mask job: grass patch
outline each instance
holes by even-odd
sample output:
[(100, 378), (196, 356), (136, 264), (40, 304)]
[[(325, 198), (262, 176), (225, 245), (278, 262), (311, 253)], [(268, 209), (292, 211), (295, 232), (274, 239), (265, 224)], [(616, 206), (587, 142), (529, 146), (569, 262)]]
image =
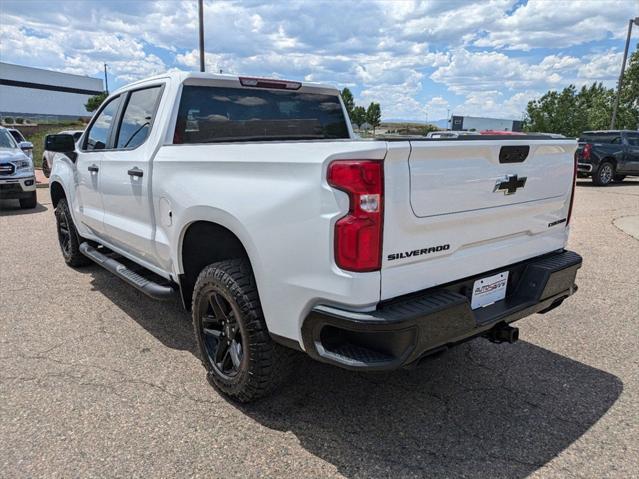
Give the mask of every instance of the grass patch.
[(44, 123), (33, 128), (19, 128), (26, 140), (32, 142), (34, 147), (33, 153), (33, 157), (35, 165), (39, 169), (42, 165), (42, 160), (44, 149), (44, 140), (46, 135), (58, 133), (67, 130), (81, 130), (85, 129), (85, 124), (81, 122), (73, 122), (75, 123), (54, 124), (48, 125)]

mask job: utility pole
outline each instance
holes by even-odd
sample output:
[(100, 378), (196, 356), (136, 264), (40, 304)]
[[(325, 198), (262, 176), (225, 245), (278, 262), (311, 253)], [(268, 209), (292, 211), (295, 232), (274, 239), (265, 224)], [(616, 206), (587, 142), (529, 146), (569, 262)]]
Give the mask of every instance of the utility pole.
[(614, 130), (616, 125), (616, 121), (617, 113), (621, 90), (622, 88), (625, 69), (628, 51), (631, 37), (632, 29), (633, 24), (639, 26), (639, 17), (635, 17), (634, 19), (630, 19), (628, 25), (628, 31), (620, 74), (617, 87), (617, 92), (615, 98), (610, 126), (610, 130)]
[(205, 73), (205, 64), (204, 41), (204, 34), (203, 11), (203, 0), (198, 0), (199, 22), (199, 42), (200, 64), (200, 71)]
[(108, 64), (104, 63), (104, 74), (105, 86), (105, 90), (108, 96), (109, 91), (108, 86), (107, 69), (107, 65)]

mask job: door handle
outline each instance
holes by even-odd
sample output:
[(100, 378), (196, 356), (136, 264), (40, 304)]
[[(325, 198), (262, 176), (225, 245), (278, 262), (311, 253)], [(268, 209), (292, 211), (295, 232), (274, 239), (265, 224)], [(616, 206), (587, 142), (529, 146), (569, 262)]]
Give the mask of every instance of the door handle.
[(99, 171), (99, 167), (97, 165), (93, 164), (93, 165), (88, 166), (88, 171), (92, 172), (93, 173), (97, 173)]
[(128, 174), (129, 176), (142, 177), (143, 175), (143, 170), (140, 169), (136, 167), (133, 168), (128, 170)]

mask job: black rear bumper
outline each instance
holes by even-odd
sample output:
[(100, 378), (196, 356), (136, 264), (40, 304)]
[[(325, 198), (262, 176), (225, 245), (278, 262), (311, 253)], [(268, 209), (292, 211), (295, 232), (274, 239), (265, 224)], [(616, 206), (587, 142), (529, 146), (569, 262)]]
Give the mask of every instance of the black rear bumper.
[[(348, 311), (328, 306), (316, 306), (305, 319), (302, 329), (302, 336), (306, 352), (315, 359), (349, 369), (388, 370), (407, 365), (427, 355), (483, 334), (495, 327), (510, 323), (537, 312), (544, 313), (555, 307), (578, 289), (575, 283), (577, 269), (581, 267), (582, 258), (572, 251), (561, 251), (491, 271), (446, 285), (380, 303), (375, 311), (363, 313)], [(509, 274), (506, 298), (487, 307), (471, 310), (470, 301), (474, 280), (508, 270)]]

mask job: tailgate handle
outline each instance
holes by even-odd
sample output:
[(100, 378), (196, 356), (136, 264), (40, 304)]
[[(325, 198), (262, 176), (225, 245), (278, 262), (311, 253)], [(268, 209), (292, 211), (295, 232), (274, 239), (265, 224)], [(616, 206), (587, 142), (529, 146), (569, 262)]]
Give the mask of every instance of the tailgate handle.
[(529, 153), (530, 147), (529, 145), (513, 145), (509, 146), (502, 146), (500, 150), (499, 159), (499, 163), (520, 163), (525, 161)]

